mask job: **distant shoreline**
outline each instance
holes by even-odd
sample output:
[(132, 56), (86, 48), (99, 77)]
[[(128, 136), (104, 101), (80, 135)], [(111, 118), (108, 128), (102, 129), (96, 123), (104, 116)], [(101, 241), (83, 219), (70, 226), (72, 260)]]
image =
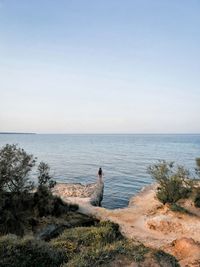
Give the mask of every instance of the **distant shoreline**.
[(153, 136), (166, 135), (170, 136), (179, 135), (200, 135), (200, 133), (35, 133), (17, 132), (0, 132), (0, 135), (6, 134), (15, 135), (81, 135), (79, 136), (88, 135), (107, 135), (109, 136), (114, 135), (119, 136), (125, 135), (129, 136), (132, 135), (139, 136), (137, 135)]
[(12, 134), (17, 134), (20, 135), (18, 134), (23, 135), (34, 135), (37, 133), (28, 133), (14, 132), (0, 132), (0, 134), (9, 134), (14, 135)]

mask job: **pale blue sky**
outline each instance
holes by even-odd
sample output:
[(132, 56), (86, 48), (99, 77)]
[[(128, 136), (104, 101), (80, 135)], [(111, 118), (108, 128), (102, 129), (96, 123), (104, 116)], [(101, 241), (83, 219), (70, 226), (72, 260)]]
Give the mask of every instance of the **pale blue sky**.
[(200, 0), (58, 0), (0, 0), (0, 131), (14, 131), (48, 133), (200, 133)]

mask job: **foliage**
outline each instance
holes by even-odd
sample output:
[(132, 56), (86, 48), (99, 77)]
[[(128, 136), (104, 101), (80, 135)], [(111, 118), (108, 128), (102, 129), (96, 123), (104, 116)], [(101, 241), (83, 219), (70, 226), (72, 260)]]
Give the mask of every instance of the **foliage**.
[(34, 205), (36, 213), (36, 215), (41, 217), (44, 216), (51, 214), (54, 208), (54, 197), (52, 194), (50, 189), (55, 186), (56, 182), (52, 180), (52, 178), (49, 173), (50, 169), (48, 165), (49, 164), (43, 163), (45, 162), (40, 162), (38, 169), (39, 174), (38, 177), (38, 185), (37, 190), (34, 195)]
[(197, 187), (195, 190), (194, 203), (195, 207), (200, 208), (200, 187)]
[[(178, 262), (175, 257), (169, 254), (164, 252), (164, 251), (159, 250), (154, 253), (154, 254), (156, 258), (160, 264), (160, 266), (167, 266), (180, 267), (179, 263)], [(166, 264), (167, 262), (167, 265), (166, 265), (162, 264), (163, 260), (165, 263)]]
[(2, 234), (13, 233), (19, 235), (23, 235), (24, 231), (33, 219), (32, 216), (45, 216), (54, 213), (59, 216), (63, 212), (67, 212), (65, 206), (69, 207), (63, 203), (61, 199), (52, 195), (51, 190), (55, 183), (49, 173), (50, 169), (47, 163), (41, 162), (38, 167), (38, 186), (34, 194), (33, 189), (34, 185), (30, 178), (31, 171), (36, 164), (36, 160), (32, 155), (27, 153), (16, 145), (7, 145), (0, 149), (0, 227), (0, 233)]
[(63, 249), (56, 249), (49, 244), (44, 242), (29, 238), (19, 239), (14, 238), (7, 236), (0, 238), (0, 267), (6, 267), (4, 266), (13, 267), (28, 267), (26, 266), (35, 267), (59, 267), (63, 262), (67, 260), (67, 256)]
[(18, 148), (17, 145), (11, 145), (7, 144), (2, 148), (0, 150), (0, 190), (3, 191), (3, 190), (11, 192), (18, 193), (28, 192), (33, 189), (33, 184), (29, 179), (29, 175), (31, 170), (35, 164), (35, 160), (31, 154), (27, 154), (24, 150), (25, 149)]
[(188, 210), (183, 207), (182, 207), (176, 203), (174, 203), (170, 205), (170, 210), (176, 212), (178, 212), (186, 214), (191, 214)]
[(45, 186), (50, 189), (54, 187), (56, 184), (56, 183), (52, 178), (49, 173), (50, 169), (49, 165), (43, 162), (40, 162), (39, 166), (38, 167), (38, 173), (39, 171), (38, 180), (39, 188), (43, 186)]
[(87, 246), (91, 246), (96, 244), (99, 243), (102, 245), (104, 245), (108, 243), (112, 243), (114, 241), (118, 239), (121, 239), (122, 237), (121, 233), (119, 232), (118, 225), (113, 223), (108, 222), (104, 222), (99, 224), (99, 227), (91, 226), (93, 227), (79, 227), (65, 230), (62, 235), (61, 235), (55, 240), (57, 241), (61, 241), (66, 240), (77, 244), (77, 246), (82, 245)]
[(196, 170), (196, 173), (200, 179), (200, 158), (196, 158), (196, 166), (197, 166), (195, 170)]
[(65, 267), (86, 267), (90, 266), (97, 267), (102, 265), (107, 266), (108, 263), (114, 260), (116, 256), (121, 255), (123, 255), (127, 257), (133, 261), (139, 262), (144, 260), (144, 256), (148, 251), (149, 250), (142, 245), (135, 245), (132, 243), (126, 240), (121, 240), (123, 241), (118, 241), (111, 244), (106, 244), (105, 246), (101, 246), (98, 244), (92, 247), (87, 248), (83, 250), (75, 256), (67, 263), (62, 266)]
[(168, 203), (176, 203), (179, 199), (186, 198), (187, 198), (192, 191), (193, 189), (193, 181), (189, 179), (189, 171), (184, 168), (184, 167), (179, 165), (175, 167), (173, 162), (159, 161), (159, 163), (151, 166), (148, 169), (148, 173), (157, 181), (159, 185), (157, 191), (157, 196), (158, 198), (163, 204)]
[(38, 216), (40, 217), (50, 215), (54, 207), (53, 202), (54, 198), (52, 194), (48, 188), (44, 186), (42, 186), (38, 188), (34, 195), (34, 209), (36, 218)]
[(147, 248), (142, 245), (134, 243), (123, 238), (118, 229), (118, 225), (110, 222), (101, 222), (98, 226), (86, 227), (79, 227), (65, 230), (62, 235), (55, 239), (51, 241), (51, 244), (57, 248), (64, 248), (69, 258), (69, 262), (64, 264), (63, 266), (67, 267), (71, 266), (75, 267), (92, 266), (99, 266), (102, 264), (106, 264), (114, 259), (118, 255), (124, 255), (131, 259), (135, 261), (141, 261), (144, 259), (144, 255), (149, 251)]
[(22, 236), (24, 233), (25, 228), (26, 228), (29, 223), (29, 220), (31, 216), (32, 198), (32, 197), (29, 193), (25, 194), (19, 195), (15, 193), (5, 192), (1, 194), (0, 210), (1, 214), (0, 219), (0, 233), (5, 234), (11, 233), (16, 234)]
[(125, 239), (120, 233), (117, 225), (110, 222), (103, 222), (91, 227), (78, 227), (65, 230), (62, 235), (50, 241), (49, 243), (36, 240), (32, 238), (19, 238), (8, 236), (0, 237), (0, 267), (8, 266), (9, 267), (23, 267), (27, 266), (34, 267), (55, 267), (59, 266), (66, 267), (85, 267), (92, 266), (96, 267), (101, 265), (106, 266), (113, 266), (112, 262), (119, 257), (131, 262), (141, 262), (150, 256), (151, 257), (157, 257), (161, 267), (163, 262), (170, 263), (166, 266), (173, 266), (178, 267), (174, 258), (168, 254), (161, 251), (157, 252), (131, 240)]
[(25, 226), (28, 222), (29, 216), (29, 211), (31, 199), (29, 192), (33, 189), (33, 182), (30, 181), (29, 176), (30, 173), (35, 164), (35, 160), (33, 156), (26, 153), (23, 149), (19, 148), (15, 145), (6, 145), (0, 149), (0, 215), (0, 233), (15, 233), (19, 235), (23, 235)]

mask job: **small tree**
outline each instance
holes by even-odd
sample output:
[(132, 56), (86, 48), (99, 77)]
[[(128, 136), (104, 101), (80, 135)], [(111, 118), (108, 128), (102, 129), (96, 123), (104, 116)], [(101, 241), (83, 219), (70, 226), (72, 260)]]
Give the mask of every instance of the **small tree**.
[(184, 168), (183, 166), (179, 166), (175, 167), (173, 162), (159, 161), (159, 163), (153, 165), (148, 168), (148, 173), (157, 181), (159, 185), (157, 189), (157, 197), (163, 204), (168, 203), (176, 203), (179, 199), (183, 198), (187, 198), (192, 190), (193, 186), (193, 182), (187, 178), (189, 178), (189, 171)]
[[(30, 178), (31, 169), (36, 165), (36, 160), (32, 155), (27, 153), (16, 145), (7, 145), (0, 149), (0, 233), (6, 234), (7, 233), (14, 233), (19, 235), (23, 235), (25, 229), (32, 217), (33, 212), (33, 208), (35, 208), (41, 216), (51, 213), (53, 205), (54, 206), (52, 194), (50, 190), (55, 184), (52, 178), (49, 174), (50, 168), (45, 162), (41, 162), (38, 167), (39, 172), (38, 179), (38, 187), (36, 193), (33, 193), (34, 184)], [(36, 203), (33, 202), (37, 199)]]
[[(200, 188), (199, 186), (195, 189), (194, 202), (195, 206), (199, 208), (200, 208)], [(196, 173), (199, 179), (200, 179), (200, 158), (196, 158), (196, 166), (197, 166), (195, 170), (196, 170)]]
[(196, 158), (196, 170), (195, 168), (196, 173), (200, 179), (200, 158)]
[(38, 173), (39, 171), (38, 180), (38, 187), (40, 187), (44, 186), (50, 189), (54, 187), (56, 183), (52, 178), (49, 173), (50, 171), (50, 167), (48, 166), (49, 165), (43, 162), (40, 162), (39, 166), (38, 167)]
[(9, 192), (18, 193), (28, 192), (33, 189), (33, 182), (29, 180), (29, 175), (36, 161), (33, 155), (29, 154), (24, 151), (24, 149), (18, 148), (17, 145), (11, 145), (7, 144), (1, 149), (0, 150), (0, 191), (4, 190)]
[(41, 162), (38, 167), (38, 173), (39, 171), (38, 178), (38, 187), (36, 192), (34, 196), (35, 209), (39, 216), (44, 216), (52, 213), (52, 212), (54, 208), (54, 198), (51, 192), (51, 188), (52, 188), (55, 186), (56, 182), (52, 180), (52, 178), (49, 173), (50, 169), (47, 163)]
[(0, 233), (16, 233), (19, 235), (23, 235), (24, 230), (24, 226), (28, 223), (28, 219), (30, 214), (30, 192), (33, 188), (33, 182), (29, 179), (29, 175), (32, 169), (35, 164), (35, 159), (32, 155), (27, 153), (22, 149), (17, 147), (17, 145), (6, 145), (0, 149), (0, 215)]

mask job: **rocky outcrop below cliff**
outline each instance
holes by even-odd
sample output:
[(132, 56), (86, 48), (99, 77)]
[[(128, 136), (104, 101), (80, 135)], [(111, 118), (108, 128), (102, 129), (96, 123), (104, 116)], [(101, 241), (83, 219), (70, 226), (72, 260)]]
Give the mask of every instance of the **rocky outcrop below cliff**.
[(104, 184), (102, 180), (98, 179), (96, 183), (93, 183), (85, 185), (78, 183), (71, 184), (69, 183), (58, 183), (52, 190), (53, 194), (58, 196), (60, 197), (66, 202), (79, 205), (84, 205), (101, 206), (101, 203), (103, 199)]

